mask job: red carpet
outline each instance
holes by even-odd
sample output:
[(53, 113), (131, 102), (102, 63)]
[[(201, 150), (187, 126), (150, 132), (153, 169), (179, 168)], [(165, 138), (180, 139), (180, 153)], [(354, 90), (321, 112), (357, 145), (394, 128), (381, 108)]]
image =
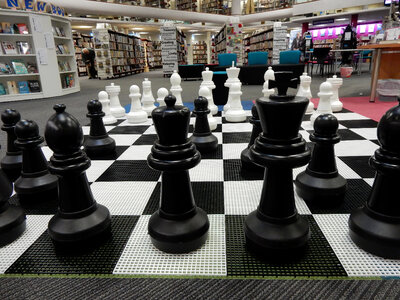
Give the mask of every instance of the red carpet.
[[(369, 103), (369, 97), (344, 97), (339, 99), (343, 102), (344, 108), (357, 113), (374, 120), (379, 122), (384, 113), (392, 107), (398, 105), (398, 101), (392, 102), (387, 102), (377, 101), (373, 103)], [(319, 99), (320, 98), (315, 98), (311, 99), (314, 104), (316, 108), (318, 103)]]

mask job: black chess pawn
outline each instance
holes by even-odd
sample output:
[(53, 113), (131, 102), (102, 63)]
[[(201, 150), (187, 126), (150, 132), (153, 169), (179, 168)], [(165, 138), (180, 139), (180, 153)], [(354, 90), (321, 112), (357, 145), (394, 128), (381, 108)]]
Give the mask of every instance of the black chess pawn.
[(371, 253), (382, 257), (400, 259), (400, 203), (398, 198), (400, 177), (400, 104), (387, 111), (378, 124), (377, 135), (381, 146), (369, 160), (370, 165), (376, 170), (375, 179), (369, 196), (365, 205), (353, 211), (349, 219), (349, 230), (351, 239), (361, 248)]
[(310, 140), (315, 143), (312, 154), (311, 160), (306, 170), (298, 175), (295, 182), (297, 194), (306, 201), (320, 207), (327, 206), (334, 206), (339, 204), (343, 201), (347, 187), (347, 181), (338, 172), (336, 164), (334, 149), (334, 145), (340, 141), (340, 137), (337, 133), (339, 123), (335, 116), (331, 114), (324, 114), (317, 117), (314, 123), (314, 132), (310, 136)]
[(13, 182), (20, 176), (22, 167), (22, 151), (15, 146), (16, 135), (15, 134), (15, 125), (20, 121), (21, 117), (19, 112), (13, 109), (6, 109), (1, 115), (3, 126), (0, 128), (7, 133), (7, 151), (5, 157), (1, 161), (1, 167), (6, 174), (9, 179)]
[(49, 234), (55, 245), (61, 249), (74, 251), (92, 247), (101, 243), (109, 237), (111, 226), (111, 220), (109, 210), (104, 206), (96, 203), (93, 197), (85, 172), (90, 166), (90, 160), (81, 149), (84, 136), (80, 125), (76, 118), (65, 112), (65, 104), (59, 104), (54, 106), (56, 113), (50, 117), (46, 125), (45, 134), (46, 141), (48, 145), (54, 153), (50, 160), (49, 169), (51, 173), (57, 175), (59, 184), (59, 204), (58, 211), (49, 222), (48, 229)]
[(93, 157), (106, 155), (115, 152), (115, 146), (116, 148), (115, 140), (107, 134), (102, 118), (106, 115), (102, 110), (102, 105), (100, 101), (96, 100), (90, 100), (87, 105), (88, 111), (87, 117), (89, 117), (91, 121), (90, 124), (90, 131), (89, 136), (85, 139), (84, 143), (84, 147), (85, 151), (89, 157)]
[[(261, 120), (262, 132), (256, 140), (250, 150), (251, 159), (258, 164), (265, 166), (264, 181), (261, 199), (257, 210), (249, 214), (245, 221), (245, 233), (247, 246), (250, 250), (262, 255), (270, 255), (286, 259), (290, 259), (298, 253), (302, 253), (310, 237), (310, 232), (307, 220), (298, 215), (295, 204), (292, 169), (307, 164), (310, 158), (310, 151), (307, 147), (305, 141), (299, 133), (300, 126), (309, 101), (304, 97), (285, 96), (286, 91), (281, 91), (279, 95), (271, 95), (269, 99), (262, 98), (256, 100), (257, 109)], [(283, 72), (275, 72), (275, 79), (279, 82), (291, 82), (292, 73)]]
[(261, 166), (257, 165), (251, 160), (250, 155), (250, 149), (256, 139), (262, 131), (261, 125), (256, 105), (253, 105), (252, 110), (252, 116), (250, 119), (250, 123), (254, 124), (253, 125), (253, 129), (251, 135), (250, 141), (246, 149), (244, 149), (241, 153), (241, 157), (242, 169), (248, 170), (251, 171), (263, 172), (264, 168)]
[(200, 153), (196, 150), (196, 146), (187, 138), (188, 132), (190, 113), (189, 109), (183, 106), (175, 106), (176, 98), (170, 95), (165, 98), (166, 106), (154, 109), (152, 113), (153, 120), (158, 137), (148, 157), (148, 163), (151, 168), (162, 172), (160, 204), (159, 210), (151, 216), (148, 226), (148, 231), (153, 244), (162, 251), (173, 253), (184, 253), (192, 251), (202, 246), (207, 239), (209, 224), (207, 214), (201, 209), (196, 206), (194, 199), (188, 171), (199, 163), (201, 159)]
[(19, 237), (24, 231), (26, 227), (26, 218), (23, 209), (20, 207), (12, 205), (8, 201), (12, 193), (12, 183), (8, 179), (5, 174), (1, 169), (0, 172), (0, 247), (10, 243)]
[(16, 124), (15, 131), (17, 138), (15, 145), (22, 150), (23, 159), (21, 176), (15, 181), (15, 190), (20, 200), (30, 205), (36, 205), (37, 202), (48, 201), (57, 201), (57, 178), (49, 173), (48, 168), (48, 164), (39, 145), (45, 140), (39, 134), (39, 129), (36, 122), (28, 120), (21, 120)]
[(194, 100), (194, 104), (195, 108), (193, 112), (195, 114), (196, 118), (193, 135), (192, 134), (191, 140), (196, 146), (200, 153), (208, 153), (216, 150), (218, 146), (218, 141), (217, 137), (212, 134), (210, 128), (208, 121), (207, 116), (210, 112), (208, 108), (208, 100), (204, 97), (200, 96)]

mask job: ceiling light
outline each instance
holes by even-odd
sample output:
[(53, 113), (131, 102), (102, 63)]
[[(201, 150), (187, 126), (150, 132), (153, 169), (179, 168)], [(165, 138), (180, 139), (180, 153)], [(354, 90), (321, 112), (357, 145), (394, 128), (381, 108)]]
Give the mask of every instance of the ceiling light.
[(358, 20), (358, 22), (365, 22), (367, 20)]
[(89, 29), (93, 28), (93, 26), (87, 25), (82, 25), (78, 26), (74, 26), (77, 28), (80, 28), (85, 29), (85, 28)]
[(149, 34), (149, 32), (141, 32), (139, 33), (140, 35), (145, 34)]
[(141, 28), (137, 27), (138, 28), (132, 28), (132, 30), (139, 31), (139, 30), (143, 30), (145, 28)]
[(336, 19), (336, 21), (344, 21), (349, 19), (346, 18), (340, 18)]
[(195, 30), (191, 29), (193, 30), (188, 30), (188, 32), (197, 32), (199, 30)]

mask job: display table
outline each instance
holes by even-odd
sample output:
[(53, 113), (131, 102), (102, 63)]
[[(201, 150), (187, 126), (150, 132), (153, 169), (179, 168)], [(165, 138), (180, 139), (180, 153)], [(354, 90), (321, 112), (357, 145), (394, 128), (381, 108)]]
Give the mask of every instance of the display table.
[(374, 50), (373, 61), (373, 69), (371, 77), (371, 89), (370, 102), (375, 102), (377, 85), (378, 79), (400, 79), (400, 44), (378, 44), (364, 45), (357, 48), (360, 49), (367, 49)]
[(191, 79), (201, 79), (202, 77), (202, 71), (204, 71), (204, 65), (202, 64), (194, 64), (190, 65), (179, 65), (178, 68), (178, 72), (182, 79), (183, 78), (184, 80)]

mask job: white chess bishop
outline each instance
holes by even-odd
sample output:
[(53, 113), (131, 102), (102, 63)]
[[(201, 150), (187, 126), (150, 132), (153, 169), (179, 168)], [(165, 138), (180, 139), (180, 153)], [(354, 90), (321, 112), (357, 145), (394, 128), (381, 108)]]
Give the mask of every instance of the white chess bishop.
[(155, 100), (151, 89), (151, 80), (150, 82), (146, 77), (142, 83), (142, 85), (143, 93), (141, 101), (143, 105), (143, 110), (148, 114), (146, 115), (151, 116), (152, 111), (157, 107), (154, 104)]
[(157, 102), (158, 102), (160, 107), (165, 106), (166, 106), (165, 102), (164, 100), (167, 95), (168, 95), (168, 91), (167, 89), (162, 87), (163, 88), (159, 88), (157, 92)]
[(274, 89), (269, 89), (269, 80), (275, 80), (274, 72), (272, 69), (272, 67), (268, 67), (267, 71), (264, 74), (264, 81), (262, 93), (263, 93), (264, 97), (265, 98), (269, 99), (269, 96), (273, 94), (274, 93)]
[(209, 70), (209, 69), (207, 66), (205, 71), (202, 71), (202, 78), (203, 80), (200, 86), (200, 88), (203, 87), (207, 87), (211, 90), (211, 94), (210, 98), (207, 98), (209, 102), (208, 104), (208, 108), (211, 110), (211, 114), (214, 115), (218, 113), (218, 108), (214, 103), (212, 92), (212, 90), (216, 88), (216, 87), (213, 81), (212, 80), (213, 76), (213, 72)]
[[(238, 77), (239, 76), (240, 68), (238, 68), (234, 66), (234, 62), (232, 62), (232, 67), (226, 69), (227, 74), (228, 78), (224, 84), (225, 87), (230, 88), (231, 84), (236, 83), (241, 83)], [(231, 96), (229, 92), (227, 102), (224, 106), (223, 110), (226, 112), (230, 109), (231, 101)]]
[(109, 84), (111, 85), (105, 87), (105, 89), (109, 96), (110, 100), (110, 110), (112, 115), (117, 118), (120, 118), (125, 116), (125, 109), (121, 106), (119, 98), (119, 94), (121, 90), (120, 86), (113, 83)]
[(332, 114), (331, 104), (330, 100), (333, 94), (332, 90), (332, 86), (328, 81), (324, 82), (320, 85), (320, 90), (318, 94), (318, 96), (320, 99), (318, 105), (317, 110), (311, 115), (310, 120), (312, 127), (314, 124), (314, 122), (317, 117), (322, 114)]
[[(210, 109), (210, 102), (210, 100), (209, 100), (212, 96), (211, 90), (207, 87), (203, 86), (204, 87), (200, 87), (199, 92), (199, 96), (205, 97), (208, 101), (208, 109)], [(217, 127), (217, 122), (215, 118), (213, 116), (210, 110), (210, 113), (207, 115), (210, 129), (212, 131), (216, 129)]]
[(182, 91), (181, 82), (181, 78), (179, 74), (178, 74), (176, 70), (175, 69), (172, 75), (171, 74), (170, 80), (171, 86), (170, 91), (176, 98), (176, 105), (183, 105), (182, 97), (181, 95)]
[(332, 87), (333, 94), (331, 98), (331, 103), (332, 111), (335, 112), (340, 112), (343, 108), (343, 104), (340, 100), (339, 97), (339, 89), (343, 84), (343, 80), (342, 78), (338, 78), (335, 74), (332, 78), (328, 78), (327, 81), (331, 83)]
[(104, 91), (100, 91), (98, 94), (98, 100), (101, 102), (102, 106), (102, 110), (105, 114), (105, 116), (103, 118), (103, 123), (106, 125), (113, 124), (117, 122), (117, 119), (111, 114), (110, 107), (110, 101), (108, 98), (108, 93)]
[(131, 85), (130, 89), (130, 93), (129, 96), (131, 100), (131, 107), (130, 111), (126, 116), (129, 123), (142, 123), (147, 122), (148, 118), (146, 111), (144, 111), (141, 105), (140, 99), (141, 95), (140, 92), (140, 88), (136, 85)]
[(301, 97), (305, 97), (310, 100), (306, 111), (306, 114), (309, 114), (313, 112), (314, 110), (314, 105), (311, 101), (312, 96), (310, 87), (311, 83), (311, 77), (306, 74), (308, 73), (304, 72), (300, 77), (300, 86), (298, 91), (296, 95), (297, 96)]
[(231, 98), (231, 102), (229, 110), (225, 113), (225, 117), (228, 122), (244, 122), (246, 119), (246, 113), (243, 109), (242, 105), (241, 104), (241, 94), (242, 96), (241, 88), (241, 84), (240, 82), (230, 83), (229, 94)]

